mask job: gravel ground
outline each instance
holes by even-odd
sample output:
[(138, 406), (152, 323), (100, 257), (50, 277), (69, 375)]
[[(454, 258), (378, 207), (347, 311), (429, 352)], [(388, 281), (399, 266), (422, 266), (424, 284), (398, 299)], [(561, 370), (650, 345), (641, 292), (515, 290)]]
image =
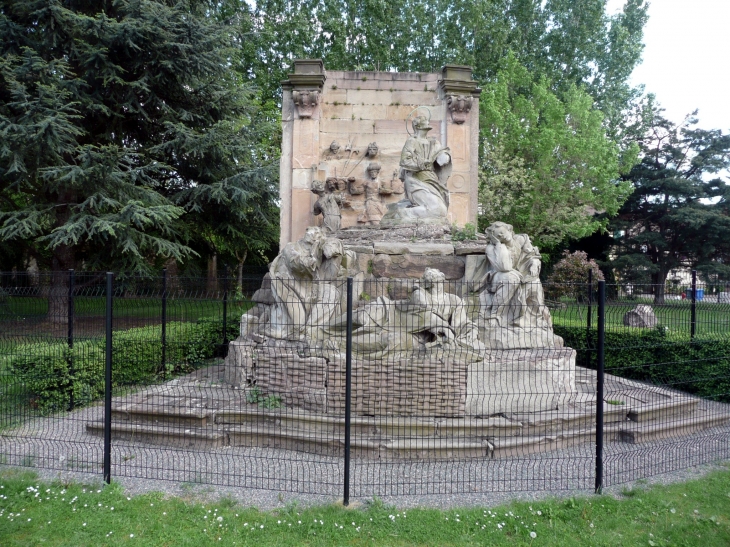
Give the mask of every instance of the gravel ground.
[[(329, 504), (342, 499), (343, 459), (274, 449), (231, 447), (202, 451), (155, 446), (134, 442), (114, 441), (112, 445), (112, 476), (130, 495), (153, 491), (199, 500), (229, 497), (244, 505), (270, 509), (296, 503), (301, 506)], [(531, 500), (589, 494), (593, 491), (595, 468), (593, 445), (589, 443), (512, 459), (416, 462), (388, 462), (353, 460), (351, 474), (351, 503), (366, 503), (376, 495), (387, 504), (401, 508), (432, 507), (494, 506), (513, 500)], [(0, 463), (31, 468), (44, 478), (72, 479), (86, 482), (102, 480), (102, 439), (85, 433), (85, 426), (88, 421), (101, 419), (102, 407), (93, 407), (76, 411), (62, 419), (52, 417), (34, 420), (0, 437)], [(722, 462), (730, 461), (730, 424), (685, 437), (641, 444), (607, 443), (604, 452), (604, 493), (615, 494), (639, 480), (643, 484), (666, 484), (695, 478), (713, 469), (723, 468)], [(717, 410), (727, 411), (727, 405), (717, 405)]]

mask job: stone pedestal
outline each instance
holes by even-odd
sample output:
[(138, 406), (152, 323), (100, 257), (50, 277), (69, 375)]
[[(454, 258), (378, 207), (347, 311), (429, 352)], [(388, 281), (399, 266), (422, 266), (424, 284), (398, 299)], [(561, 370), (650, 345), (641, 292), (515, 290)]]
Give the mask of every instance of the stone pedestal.
[[(360, 416), (441, 417), (489, 416), (521, 412), (536, 412), (563, 408), (575, 394), (575, 351), (569, 348), (539, 348), (522, 350), (488, 350), (483, 361), (469, 362), (445, 355), (429, 357), (416, 355), (394, 359), (353, 360), (352, 400), (353, 413)], [(235, 342), (230, 345), (226, 368), (226, 380), (237, 385), (256, 385), (262, 397), (278, 397), (285, 406), (334, 415), (344, 414), (345, 394), (345, 360), (342, 354), (322, 351), (318, 356), (298, 349), (294, 346), (269, 347)]]
[(514, 350), (497, 350), (488, 352), (483, 362), (470, 364), (467, 381), (465, 413), (469, 416), (485, 416), (523, 412), (535, 412), (562, 408), (575, 393), (575, 350), (568, 348), (534, 348)]

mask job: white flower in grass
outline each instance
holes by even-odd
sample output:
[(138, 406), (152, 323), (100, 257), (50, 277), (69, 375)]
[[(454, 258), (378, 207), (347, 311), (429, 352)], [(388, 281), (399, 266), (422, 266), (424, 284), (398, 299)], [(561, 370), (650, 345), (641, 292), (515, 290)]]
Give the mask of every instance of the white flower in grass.
[(134, 534), (130, 534), (130, 536), (128, 537), (133, 538), (134, 536)]
[(532, 531), (530, 533), (530, 537), (533, 539), (535, 539), (537, 536), (536, 532)]
[(219, 522), (222, 522), (223, 521), (223, 517), (222, 516), (218, 516), (216, 520)]

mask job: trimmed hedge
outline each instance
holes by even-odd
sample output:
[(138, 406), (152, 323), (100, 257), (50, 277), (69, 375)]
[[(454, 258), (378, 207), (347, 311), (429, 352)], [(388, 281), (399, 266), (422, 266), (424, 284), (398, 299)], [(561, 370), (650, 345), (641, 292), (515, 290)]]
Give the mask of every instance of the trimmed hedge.
[[(17, 382), (22, 383), (30, 398), (31, 406), (44, 413), (69, 409), (73, 397), (74, 408), (84, 406), (102, 397), (104, 390), (105, 342), (104, 338), (76, 342), (71, 350), (64, 342), (40, 342), (16, 346), (11, 354), (0, 358), (0, 369), (7, 369), (14, 373)], [(197, 323), (171, 322), (166, 325), (166, 367), (162, 368), (161, 325), (142, 327), (113, 333), (113, 386), (118, 386), (153, 383), (172, 376), (190, 372), (215, 355), (222, 343), (222, 322), (202, 321)], [(229, 321), (228, 339), (233, 339), (237, 335), (238, 325)]]
[[(605, 334), (605, 373), (669, 387), (705, 398), (730, 403), (730, 338), (698, 337), (692, 340), (685, 334), (677, 335), (661, 327), (655, 329), (607, 330)], [(557, 326), (553, 330), (565, 339), (565, 345), (578, 350), (577, 364), (595, 369), (595, 352), (588, 349), (597, 347), (597, 333), (594, 329), (586, 341), (586, 328)]]

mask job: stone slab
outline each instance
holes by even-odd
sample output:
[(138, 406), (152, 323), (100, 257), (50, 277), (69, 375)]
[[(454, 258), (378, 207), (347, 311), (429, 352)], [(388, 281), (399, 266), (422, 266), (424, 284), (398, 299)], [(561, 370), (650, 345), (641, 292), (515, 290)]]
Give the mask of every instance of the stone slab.
[(456, 441), (439, 438), (431, 438), (429, 439), (406, 439), (388, 442), (381, 446), (380, 454), (382, 459), (413, 459), (436, 460), (449, 460), (469, 458), (491, 458), (494, 447), (487, 441)]
[(522, 423), (518, 421), (510, 420), (503, 417), (492, 417), (485, 419), (447, 419), (438, 421), (438, 433), (440, 437), (459, 437), (463, 438), (474, 437), (512, 436), (522, 433)]
[(486, 244), (483, 242), (480, 243), (475, 241), (474, 243), (454, 243), (454, 254), (458, 256), (473, 255), (485, 255), (486, 251)]
[(727, 424), (730, 420), (730, 416), (693, 414), (669, 421), (638, 423), (624, 427), (618, 433), (619, 441), (635, 444), (673, 437), (681, 437), (702, 430)]
[[(208, 429), (172, 427), (168, 426), (162, 427), (133, 423), (129, 424), (119, 423), (112, 423), (112, 435), (114, 439), (190, 449), (215, 449), (228, 445), (228, 437), (226, 433)], [(88, 433), (100, 436), (104, 434), (104, 426), (103, 421), (87, 423), (86, 429)]]
[(438, 269), (445, 274), (447, 280), (459, 280), (464, 276), (465, 266), (463, 258), (454, 256), (412, 255), (401, 256), (380, 254), (373, 258), (373, 273), (376, 277), (397, 278), (421, 278), (427, 267)]
[(490, 441), (493, 446), (493, 458), (497, 459), (508, 458), (519, 458), (533, 453), (551, 451), (570, 447), (595, 441), (595, 430), (582, 430), (561, 435), (549, 436), (520, 436), (492, 438)]
[(454, 247), (449, 243), (440, 244), (438, 243), (422, 243), (408, 242), (386, 241), (377, 241), (373, 243), (373, 252), (377, 254), (400, 255), (435, 255), (446, 256), (454, 254)]
[(632, 406), (628, 412), (628, 418), (635, 422), (644, 422), (654, 420), (664, 420), (668, 418), (674, 418), (678, 416), (687, 415), (694, 411), (698, 404), (699, 400), (686, 397), (676, 397), (669, 401), (663, 401), (651, 403), (639, 406)]
[(371, 255), (375, 252), (372, 245), (344, 245), (344, 249), (347, 251), (351, 251), (360, 254), (367, 254)]
[(468, 372), (466, 410), (468, 416), (486, 416), (557, 409), (560, 404), (568, 400), (575, 391), (575, 351), (568, 348), (546, 348), (529, 350), (506, 350), (489, 352), (484, 360), (471, 365)]

